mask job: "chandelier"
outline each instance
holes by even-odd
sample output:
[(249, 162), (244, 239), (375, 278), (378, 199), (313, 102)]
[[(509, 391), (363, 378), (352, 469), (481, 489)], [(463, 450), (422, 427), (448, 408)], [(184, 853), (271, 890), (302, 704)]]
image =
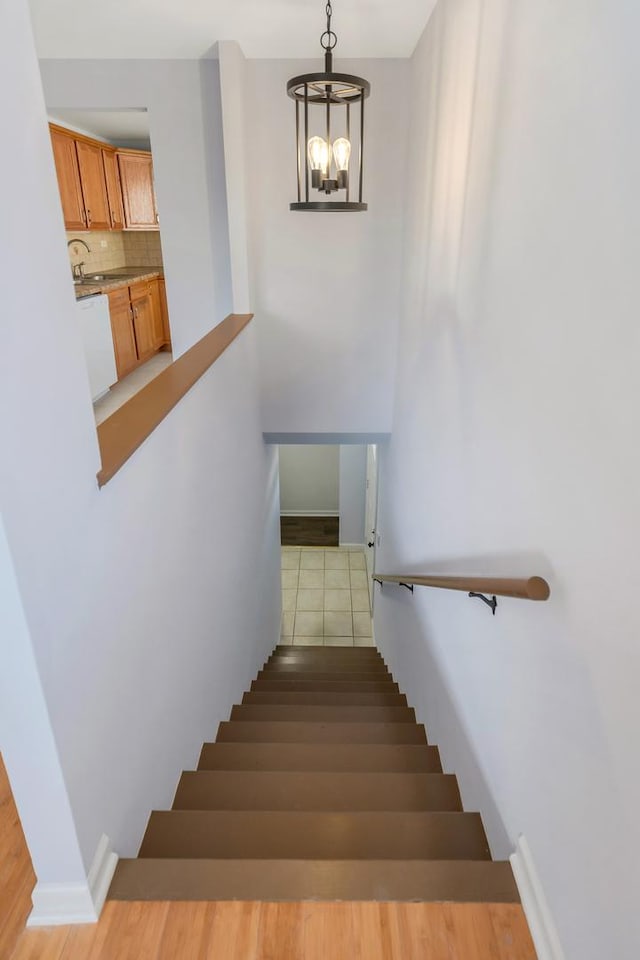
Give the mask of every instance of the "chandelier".
[[(370, 84), (365, 79), (347, 74), (333, 72), (333, 51), (337, 43), (337, 36), (331, 27), (332, 5), (330, 0), (326, 6), (327, 26), (319, 41), (325, 52), (325, 71), (293, 77), (287, 84), (287, 93), (295, 101), (297, 168), (297, 201), (290, 203), (290, 210), (301, 211), (340, 212), (362, 211), (368, 209), (363, 199), (363, 176), (365, 100), (370, 95)], [(310, 190), (317, 191), (318, 199), (310, 199)], [(328, 199), (337, 193), (340, 199)]]

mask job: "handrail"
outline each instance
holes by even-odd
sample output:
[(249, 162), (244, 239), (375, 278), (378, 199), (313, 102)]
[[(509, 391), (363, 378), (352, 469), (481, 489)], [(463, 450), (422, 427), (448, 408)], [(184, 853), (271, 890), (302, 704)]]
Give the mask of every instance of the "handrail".
[(526, 578), (499, 578), (464, 576), (420, 575), (411, 574), (391, 575), (373, 573), (372, 579), (378, 583), (388, 582), (409, 585), (415, 585), (510, 597), (535, 601), (546, 601), (550, 595), (550, 586), (544, 578), (537, 576)]

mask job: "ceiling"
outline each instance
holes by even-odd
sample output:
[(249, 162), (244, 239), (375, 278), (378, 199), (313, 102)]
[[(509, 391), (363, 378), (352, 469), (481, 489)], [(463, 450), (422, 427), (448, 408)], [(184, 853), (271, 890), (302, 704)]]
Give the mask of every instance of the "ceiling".
[(56, 109), (48, 109), (49, 119), (62, 125), (72, 127), (78, 131), (98, 137), (116, 145), (149, 148), (149, 120), (147, 111), (143, 109), (111, 110)]
[[(321, 56), (319, 38), (325, 27), (325, 0), (161, 0), (30, 0), (37, 50), (40, 58), (102, 59), (107, 58), (198, 58), (212, 54), (212, 48), (218, 40), (237, 40), (248, 58), (298, 58), (311, 59)], [(411, 55), (437, 0), (334, 0), (333, 28), (338, 36), (337, 57), (407, 57)]]

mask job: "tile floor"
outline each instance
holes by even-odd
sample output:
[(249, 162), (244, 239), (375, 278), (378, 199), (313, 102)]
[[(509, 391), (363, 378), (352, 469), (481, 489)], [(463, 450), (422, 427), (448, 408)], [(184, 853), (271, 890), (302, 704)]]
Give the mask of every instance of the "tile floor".
[(373, 646), (368, 586), (364, 553), (361, 549), (298, 547), (283, 546), (282, 551), (282, 619), (281, 642), (285, 644), (351, 646)]
[(106, 395), (94, 403), (94, 412), (97, 426), (101, 423), (152, 380), (163, 370), (173, 362), (172, 353), (167, 351), (160, 351), (143, 364), (113, 386)]

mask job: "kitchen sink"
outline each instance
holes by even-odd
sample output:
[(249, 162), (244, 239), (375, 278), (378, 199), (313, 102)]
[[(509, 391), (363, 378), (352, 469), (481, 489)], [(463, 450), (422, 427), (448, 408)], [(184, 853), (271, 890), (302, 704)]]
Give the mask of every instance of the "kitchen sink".
[(82, 278), (74, 278), (73, 281), (74, 285), (95, 285), (104, 282), (108, 282), (132, 279), (131, 274), (127, 273), (128, 274), (100, 274), (86, 275)]

